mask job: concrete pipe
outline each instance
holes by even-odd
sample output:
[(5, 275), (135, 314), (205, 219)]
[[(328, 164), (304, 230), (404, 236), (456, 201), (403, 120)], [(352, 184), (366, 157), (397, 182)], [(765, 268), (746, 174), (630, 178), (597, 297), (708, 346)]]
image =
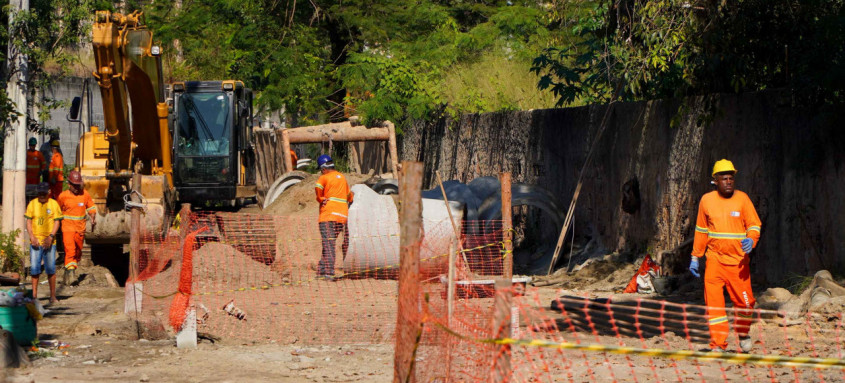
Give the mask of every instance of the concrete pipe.
[[(379, 194), (367, 186), (359, 184), (351, 187), (356, 196), (349, 212), (349, 221), (350, 243), (343, 265), (344, 274), (354, 277), (374, 276), (394, 279), (398, 274), (399, 258), (399, 235), (400, 231), (398, 210), (392, 196)], [(420, 247), (420, 271), (424, 279), (446, 272), (447, 266), (449, 244), (456, 239), (445, 203), (441, 200), (424, 199), (422, 200), (423, 240)], [(450, 202), (450, 207), (459, 231), (461, 228), (463, 205), (457, 202)]]
[(310, 174), (300, 171), (293, 171), (284, 174), (275, 180), (273, 184), (268, 189), (264, 199), (262, 209), (266, 209), (287, 189), (305, 179)]

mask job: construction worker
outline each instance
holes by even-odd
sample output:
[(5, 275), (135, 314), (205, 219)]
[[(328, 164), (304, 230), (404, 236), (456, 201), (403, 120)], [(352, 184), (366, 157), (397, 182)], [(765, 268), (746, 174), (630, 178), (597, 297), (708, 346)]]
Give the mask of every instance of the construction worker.
[(346, 226), (348, 218), (348, 209), (353, 200), (355, 194), (351, 192), (345, 176), (336, 170), (333, 161), (329, 155), (322, 155), (316, 160), (322, 174), (319, 178), (315, 186), (316, 199), (320, 205), (319, 226), (322, 242), (322, 255), (318, 267), (318, 278), (334, 281), (335, 247), (337, 237), (342, 230), (344, 234), (342, 249), (345, 258), (349, 242), (349, 235)]
[(292, 162), (291, 161), (293, 170), (295, 170), (297, 167), (298, 157), (293, 149), (290, 149), (290, 153)]
[(47, 170), (47, 163), (42, 153), (36, 149), (37, 141), (36, 137), (31, 137), (28, 142), (28, 149), (26, 153), (26, 185), (31, 185), (33, 188), (41, 182), (41, 173)]
[(693, 250), (689, 270), (694, 276), (699, 277), (699, 258), (706, 255), (706, 268), (704, 278), (704, 288), (711, 342), (710, 350), (716, 352), (725, 352), (727, 345), (726, 340), (730, 329), (726, 312), (723, 289), (726, 288), (736, 310), (735, 330), (739, 338), (740, 347), (743, 352), (750, 352), (753, 344), (749, 331), (755, 302), (750, 282), (749, 254), (759, 241), (761, 230), (761, 222), (755, 209), (747, 194), (734, 188), (734, 178), (737, 171), (731, 161), (723, 159), (716, 162), (713, 168), (712, 175), (716, 190), (705, 194), (701, 199), (696, 223)]
[(63, 157), (61, 153), (60, 144), (59, 140), (54, 140), (51, 142), (52, 154), (49, 169), (49, 179), (51, 198), (57, 199), (63, 188), (64, 177), (63, 173), (64, 167)]
[(62, 236), (65, 253), (63, 284), (68, 285), (70, 279), (76, 280), (76, 271), (81, 257), (86, 225), (86, 219), (90, 217), (93, 230), (96, 225), (96, 207), (89, 193), (83, 187), (83, 181), (80, 172), (72, 169), (68, 174), (68, 181), (69, 189), (62, 192), (57, 199), (59, 205), (63, 213)]
[(50, 187), (48, 183), (43, 182), (36, 186), (37, 197), (29, 202), (25, 214), (30, 243), (30, 269), (33, 298), (37, 298), (37, 292), (39, 277), (42, 271), (42, 262), (45, 273), (47, 273), (50, 291), (50, 303), (57, 303), (56, 292), (55, 263), (56, 255), (55, 237), (62, 219), (62, 212), (57, 202), (49, 197)]

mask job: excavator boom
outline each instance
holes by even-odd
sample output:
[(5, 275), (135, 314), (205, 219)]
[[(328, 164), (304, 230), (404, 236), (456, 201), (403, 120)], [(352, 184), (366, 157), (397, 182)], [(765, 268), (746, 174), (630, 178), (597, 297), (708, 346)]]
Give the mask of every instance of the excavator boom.
[(137, 163), (141, 164), (142, 185), (140, 191), (147, 203), (144, 226), (148, 230), (160, 230), (163, 226), (165, 213), (173, 210), (173, 188), (171, 162), (171, 141), (168, 120), (168, 107), (165, 102), (160, 53), (159, 47), (154, 46), (152, 32), (143, 24), (143, 14), (137, 11), (127, 15), (98, 10), (92, 30), (94, 55), (96, 68), (93, 74), (98, 83), (103, 100), (104, 129), (94, 126), (81, 137), (77, 160), (85, 185), (98, 207), (101, 217), (95, 231), (87, 236), (89, 242), (119, 243), (128, 241), (129, 227), (124, 198), (132, 191), (129, 183)]

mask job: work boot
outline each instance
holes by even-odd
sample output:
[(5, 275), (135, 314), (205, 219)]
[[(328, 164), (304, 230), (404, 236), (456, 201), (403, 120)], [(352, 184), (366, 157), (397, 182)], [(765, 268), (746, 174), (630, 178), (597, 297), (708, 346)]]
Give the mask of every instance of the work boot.
[(750, 336), (747, 335), (743, 337), (741, 336), (739, 337), (740, 341), (740, 347), (743, 353), (748, 353), (752, 350), (753, 344), (753, 342)]
[(69, 278), (70, 280), (70, 275), (71, 273), (69, 269), (65, 268), (63, 272), (62, 283), (63, 286), (68, 286), (70, 285)]
[(710, 352), (715, 352), (722, 353), (726, 352), (726, 350), (720, 347), (715, 347), (710, 349)]

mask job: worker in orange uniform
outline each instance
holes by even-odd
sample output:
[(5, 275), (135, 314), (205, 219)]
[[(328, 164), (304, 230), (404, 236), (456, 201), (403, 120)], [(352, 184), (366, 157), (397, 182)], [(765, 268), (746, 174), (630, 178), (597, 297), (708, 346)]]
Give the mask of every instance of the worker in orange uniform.
[(47, 170), (47, 163), (42, 153), (36, 149), (37, 141), (36, 137), (31, 137), (28, 142), (29, 147), (26, 153), (26, 185), (32, 185), (33, 188), (41, 182), (41, 173)]
[(49, 167), (49, 171), (50, 197), (54, 199), (57, 199), (63, 188), (64, 177), (63, 173), (64, 169), (64, 163), (60, 148), (60, 142), (56, 140), (51, 141), (52, 154)]
[(737, 171), (731, 161), (723, 159), (715, 163), (712, 174), (716, 190), (705, 194), (701, 199), (696, 224), (691, 263), (689, 269), (692, 274), (699, 278), (699, 258), (706, 255), (706, 267), (704, 279), (705, 289), (705, 297), (711, 341), (710, 350), (716, 352), (725, 352), (727, 345), (726, 339), (730, 330), (725, 305), (723, 288), (726, 288), (736, 309), (735, 330), (738, 336), (741, 350), (749, 353), (753, 344), (749, 332), (755, 302), (750, 282), (749, 254), (759, 241), (761, 230), (761, 222), (755, 209), (747, 194), (734, 188), (734, 177)]
[(68, 179), (69, 189), (62, 192), (58, 197), (57, 201), (63, 213), (63, 222), (61, 228), (65, 254), (63, 283), (67, 286), (70, 278), (76, 280), (76, 271), (81, 257), (87, 218), (91, 217), (92, 231), (96, 225), (96, 207), (89, 193), (83, 187), (83, 180), (79, 171), (73, 170), (68, 173)]
[(291, 161), (293, 170), (295, 170), (297, 167), (298, 157), (293, 149), (290, 149)]
[(318, 278), (328, 280), (334, 280), (335, 248), (336, 240), (340, 232), (344, 233), (342, 248), (344, 258), (349, 244), (349, 235), (346, 226), (348, 219), (348, 212), (349, 206), (353, 201), (354, 193), (351, 192), (345, 176), (336, 170), (330, 155), (321, 155), (317, 161), (322, 174), (319, 178), (315, 186), (316, 200), (320, 204), (319, 229), (322, 240), (322, 255), (318, 267)]

